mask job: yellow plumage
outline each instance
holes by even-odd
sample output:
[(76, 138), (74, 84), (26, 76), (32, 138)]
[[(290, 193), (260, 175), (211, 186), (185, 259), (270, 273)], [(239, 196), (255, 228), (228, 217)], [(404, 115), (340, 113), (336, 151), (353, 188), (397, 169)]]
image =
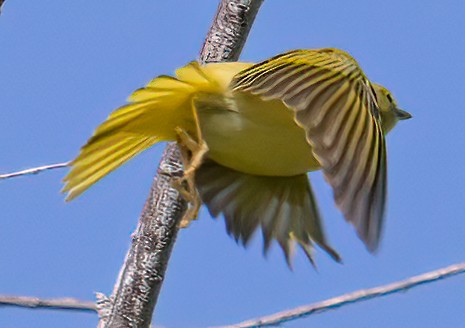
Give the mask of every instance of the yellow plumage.
[[(193, 134), (196, 130), (193, 113), (192, 102), (193, 97), (203, 92), (208, 93), (215, 93), (222, 92), (225, 79), (232, 77), (228, 69), (210, 70), (203, 70), (195, 61), (176, 71), (177, 79), (169, 76), (160, 76), (148, 83), (146, 87), (135, 91), (128, 99), (129, 104), (118, 109), (110, 115), (106, 121), (97, 128), (93, 136), (81, 150), (80, 154), (71, 164), (73, 169), (65, 178), (66, 185), (63, 191), (68, 193), (67, 200), (71, 200), (79, 195), (96, 182), (134, 156), (158, 142), (176, 140), (175, 128), (179, 126)], [(244, 66), (236, 63), (237, 71)]]
[(277, 239), (288, 259), (295, 240), (312, 260), (312, 242), (316, 242), (334, 258), (339, 259), (337, 253), (330, 248), (325, 240), (316, 203), (306, 173), (321, 168), (334, 190), (336, 203), (348, 221), (355, 226), (359, 235), (371, 251), (378, 246), (384, 213), (386, 189), (386, 161), (384, 136), (398, 120), (410, 117), (408, 113), (398, 109), (391, 95), (384, 87), (369, 82), (354, 59), (344, 52), (336, 49), (313, 50), (299, 50), (280, 55), (255, 65), (246, 63), (215, 63), (203, 65), (193, 62), (176, 71), (176, 77), (160, 76), (132, 94), (127, 105), (118, 109), (98, 128), (73, 162), (71, 171), (65, 178), (68, 199), (73, 199), (103, 177), (142, 151), (161, 141), (180, 140), (179, 131), (192, 138), (193, 142), (205, 145), (206, 156), (200, 156), (200, 167), (194, 165), (187, 171), (194, 171), (195, 183), (201, 198), (215, 217), (222, 213), (226, 219), (228, 231), (238, 240), (246, 244), (255, 230), (261, 225), (264, 234), (266, 250), (273, 239)]

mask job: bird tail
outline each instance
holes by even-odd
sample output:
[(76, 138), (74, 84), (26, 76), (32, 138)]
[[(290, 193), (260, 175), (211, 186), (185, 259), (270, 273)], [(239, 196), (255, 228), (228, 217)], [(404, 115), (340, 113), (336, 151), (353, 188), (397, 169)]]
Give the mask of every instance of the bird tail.
[(340, 261), (340, 256), (326, 243), (317, 206), (308, 178), (306, 174), (289, 177), (274, 177), (250, 175), (227, 168), (208, 159), (196, 172), (196, 183), (201, 199), (207, 206), (211, 215), (215, 217), (222, 213), (225, 219), (227, 232), (239, 242), (246, 246), (257, 227), (261, 226), (264, 240), (264, 252), (268, 250), (272, 240), (276, 239), (283, 250), (287, 261), (290, 266), (292, 250), (296, 241), (313, 264), (313, 241), (329, 253), (336, 261)]
[(144, 150), (161, 141), (167, 141), (176, 140), (175, 128), (179, 127), (195, 135), (196, 131), (196, 123), (193, 115), (192, 98), (197, 92), (217, 91), (217, 83), (205, 73), (204, 69), (196, 61), (191, 63), (176, 71), (176, 77), (160, 76), (148, 83), (145, 87), (135, 91), (128, 99), (129, 104), (114, 111), (96, 130), (94, 134), (82, 148), (79, 155), (70, 163), (71, 170), (64, 179), (65, 185), (62, 192), (68, 192), (66, 200), (71, 200), (78, 196), (102, 178)]

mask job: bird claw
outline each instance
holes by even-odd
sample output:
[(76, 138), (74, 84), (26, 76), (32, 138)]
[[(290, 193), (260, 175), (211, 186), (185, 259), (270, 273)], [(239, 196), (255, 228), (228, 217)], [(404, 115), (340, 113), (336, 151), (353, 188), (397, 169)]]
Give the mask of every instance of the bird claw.
[(208, 151), (208, 147), (202, 138), (200, 141), (195, 140), (188, 132), (178, 126), (175, 130), (177, 134), (178, 144), (181, 152), (184, 169), (184, 173), (182, 177), (173, 181), (172, 186), (176, 188), (181, 195), (190, 204), (180, 223), (181, 228), (187, 227), (191, 221), (197, 218), (201, 203), (200, 197), (195, 186), (195, 171), (199, 168), (203, 161), (203, 159)]
[(180, 225), (181, 229), (187, 227), (191, 222), (197, 218), (201, 203), (200, 197), (195, 187), (191, 189), (193, 182), (192, 178), (184, 176), (183, 177), (172, 180), (172, 185), (188, 203), (188, 208), (186, 212), (181, 220)]

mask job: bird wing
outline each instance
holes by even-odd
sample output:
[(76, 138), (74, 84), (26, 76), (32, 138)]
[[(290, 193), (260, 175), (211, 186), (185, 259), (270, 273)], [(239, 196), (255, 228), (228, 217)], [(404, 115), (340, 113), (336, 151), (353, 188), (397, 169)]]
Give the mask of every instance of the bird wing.
[(235, 76), (230, 86), (234, 92), (246, 92), (258, 95), (264, 100), (279, 99), (295, 113), (295, 122), (306, 131), (307, 140), (312, 147), (315, 156), (321, 164), (326, 179), (332, 187), (336, 204), (343, 213), (347, 221), (354, 225), (358, 234), (371, 252), (377, 249), (381, 233), (386, 199), (386, 150), (380, 115), (375, 93), (370, 83), (354, 59), (345, 52), (335, 49), (321, 49), (317, 50), (298, 50), (279, 55), (242, 71)]
[(290, 266), (294, 241), (298, 243), (313, 264), (313, 241), (321, 247), (335, 260), (340, 261), (340, 257), (328, 244), (325, 238), (316, 201), (309, 181), (306, 174), (289, 177), (276, 177), (251, 175), (230, 169), (211, 160), (207, 160), (196, 172), (196, 185), (202, 200), (207, 206), (212, 216), (216, 217), (222, 212), (225, 219), (227, 231), (239, 242), (246, 246), (256, 229), (261, 225), (264, 239), (264, 252), (268, 250), (273, 239), (277, 240), (284, 252), (287, 261)]

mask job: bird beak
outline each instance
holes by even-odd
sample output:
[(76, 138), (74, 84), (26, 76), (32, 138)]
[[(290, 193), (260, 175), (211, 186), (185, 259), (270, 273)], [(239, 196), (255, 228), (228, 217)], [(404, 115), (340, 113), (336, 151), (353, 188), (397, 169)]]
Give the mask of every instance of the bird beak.
[(395, 113), (396, 113), (397, 118), (400, 120), (404, 120), (412, 118), (412, 115), (406, 111), (400, 109), (396, 109)]

